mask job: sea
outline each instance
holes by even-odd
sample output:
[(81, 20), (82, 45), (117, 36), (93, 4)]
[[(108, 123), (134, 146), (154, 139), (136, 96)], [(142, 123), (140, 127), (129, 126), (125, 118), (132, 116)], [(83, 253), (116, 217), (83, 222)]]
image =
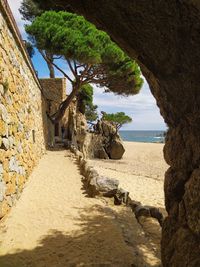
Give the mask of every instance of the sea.
[(122, 130), (120, 131), (119, 132), (121, 137), (123, 141), (136, 142), (153, 143), (164, 143), (165, 139), (164, 137), (165, 131), (154, 130), (148, 131), (131, 130), (125, 131), (126, 130)]

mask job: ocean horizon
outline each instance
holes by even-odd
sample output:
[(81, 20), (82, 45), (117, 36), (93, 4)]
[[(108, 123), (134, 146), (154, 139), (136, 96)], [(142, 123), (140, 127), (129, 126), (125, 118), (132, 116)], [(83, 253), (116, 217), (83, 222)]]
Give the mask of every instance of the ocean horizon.
[(123, 141), (136, 142), (153, 143), (164, 143), (164, 137), (165, 131), (163, 130), (120, 130), (119, 133)]

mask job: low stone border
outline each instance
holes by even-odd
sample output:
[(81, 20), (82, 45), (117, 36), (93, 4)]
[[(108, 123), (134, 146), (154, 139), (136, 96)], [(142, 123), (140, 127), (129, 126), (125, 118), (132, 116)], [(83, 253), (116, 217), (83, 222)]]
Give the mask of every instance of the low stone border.
[(119, 181), (116, 179), (112, 179), (107, 177), (101, 176), (98, 173), (94, 168), (94, 167), (89, 165), (88, 160), (84, 159), (83, 155), (73, 144), (70, 148), (71, 152), (74, 153), (78, 163), (80, 167), (80, 171), (84, 178), (83, 182), (85, 187), (86, 191), (90, 197), (95, 197), (96, 195), (100, 195), (106, 197), (114, 197), (114, 204), (117, 205), (125, 204), (126, 206), (130, 207), (135, 216), (139, 223), (141, 223), (140, 217), (151, 217), (157, 220), (160, 226), (162, 227), (163, 220), (163, 216), (159, 209), (155, 207), (151, 206), (144, 206), (139, 202), (132, 200), (129, 196), (129, 192), (119, 187)]

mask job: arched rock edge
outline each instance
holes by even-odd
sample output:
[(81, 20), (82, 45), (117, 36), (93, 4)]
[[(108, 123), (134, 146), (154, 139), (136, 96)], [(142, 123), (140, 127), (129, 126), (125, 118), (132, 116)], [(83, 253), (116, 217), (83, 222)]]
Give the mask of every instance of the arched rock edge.
[[(49, 0), (49, 5), (55, 8), (75, 11), (82, 14), (100, 28), (108, 32), (113, 39), (133, 58), (137, 60), (156, 100), (162, 115), (169, 128), (164, 149), (164, 158), (170, 166), (165, 175), (164, 189), (165, 193), (165, 203), (168, 214), (163, 226), (161, 247), (163, 267), (183, 266), (195, 267), (200, 266), (200, 153), (200, 4), (198, 0), (104, 0)], [(41, 3), (43, 1), (35, 0)]]

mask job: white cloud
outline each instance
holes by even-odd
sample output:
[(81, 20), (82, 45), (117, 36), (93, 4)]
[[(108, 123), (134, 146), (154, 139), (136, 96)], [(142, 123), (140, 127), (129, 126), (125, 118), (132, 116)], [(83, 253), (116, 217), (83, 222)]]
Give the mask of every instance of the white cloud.
[(160, 114), (159, 109), (156, 104), (156, 100), (152, 95), (150, 91), (149, 86), (145, 80), (143, 87), (138, 95), (126, 97), (119, 96), (112, 93), (103, 93), (103, 89), (95, 88), (94, 93), (94, 102), (98, 107), (98, 111), (114, 112), (122, 111), (129, 115), (133, 120), (133, 122), (124, 126), (123, 129), (148, 130), (154, 130), (165, 129), (166, 126)]
[(26, 34), (24, 28), (25, 21), (22, 20), (21, 15), (19, 11), (19, 10), (22, 0), (8, 0), (8, 3), (11, 9), (17, 24), (21, 34), (22, 34), (23, 38), (27, 37), (26, 36)]

